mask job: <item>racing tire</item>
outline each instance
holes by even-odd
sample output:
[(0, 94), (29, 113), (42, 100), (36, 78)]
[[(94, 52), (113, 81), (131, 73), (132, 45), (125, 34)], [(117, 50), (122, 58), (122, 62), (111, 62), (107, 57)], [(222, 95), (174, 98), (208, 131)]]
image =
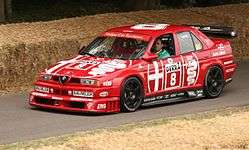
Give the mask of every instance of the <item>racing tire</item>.
[(205, 78), (204, 93), (206, 98), (215, 98), (219, 96), (222, 92), (224, 88), (225, 84), (223, 73), (220, 67), (216, 66), (210, 67), (206, 74)]
[(141, 82), (135, 77), (131, 77), (124, 81), (121, 92), (120, 101), (120, 108), (121, 112), (133, 112), (137, 110), (140, 107), (143, 100), (143, 90)]

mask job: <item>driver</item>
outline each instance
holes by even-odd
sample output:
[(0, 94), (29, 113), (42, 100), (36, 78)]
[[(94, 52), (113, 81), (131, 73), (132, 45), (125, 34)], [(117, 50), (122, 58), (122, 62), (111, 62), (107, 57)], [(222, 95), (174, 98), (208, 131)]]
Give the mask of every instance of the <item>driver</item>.
[(154, 50), (153, 53), (157, 55), (159, 59), (166, 58), (166, 57), (170, 57), (170, 54), (167, 49), (164, 48), (168, 45), (162, 43), (162, 40), (161, 39), (157, 39), (155, 43), (154, 49), (152, 50)]

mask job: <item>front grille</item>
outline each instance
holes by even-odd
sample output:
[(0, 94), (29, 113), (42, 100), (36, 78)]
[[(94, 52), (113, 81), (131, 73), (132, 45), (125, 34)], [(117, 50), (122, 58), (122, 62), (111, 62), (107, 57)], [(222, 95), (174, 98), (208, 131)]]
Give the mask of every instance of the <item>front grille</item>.
[(52, 79), (53, 80), (57, 82), (59, 82), (59, 76), (53, 76)]
[(78, 78), (71, 78), (69, 82), (70, 83), (80, 83), (80, 79)]
[(84, 104), (83, 102), (69, 101), (63, 101), (63, 102), (51, 99), (36, 97), (35, 98), (35, 103), (44, 105), (55, 106), (63, 105), (64, 107), (73, 108), (79, 109), (83, 109), (85, 105)]
[(54, 88), (53, 94), (60, 95), (68, 95), (68, 90), (65, 90), (61, 89), (63, 90), (57, 89)]
[[(74, 83), (79, 84), (80, 82), (80, 78), (70, 78), (70, 80), (66, 82), (70, 83)], [(60, 76), (53, 76), (52, 79), (54, 81), (60, 83), (60, 78), (59, 80)]]

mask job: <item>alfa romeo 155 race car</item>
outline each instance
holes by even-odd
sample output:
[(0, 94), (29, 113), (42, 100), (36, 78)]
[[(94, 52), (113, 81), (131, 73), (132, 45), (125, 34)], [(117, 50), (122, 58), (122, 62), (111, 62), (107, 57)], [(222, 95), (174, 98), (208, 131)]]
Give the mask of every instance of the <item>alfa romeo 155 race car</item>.
[(30, 92), (29, 101), (30, 105), (43, 108), (82, 112), (129, 112), (136, 111), (140, 106), (166, 103), (197, 98), (216, 98), (221, 94), (225, 85), (231, 81), (236, 68), (233, 58), (232, 49), (228, 40), (219, 38), (209, 38), (206, 34), (211, 34), (217, 36), (235, 36), (236, 32), (232, 28), (228, 27), (197, 26), (185, 25), (155, 24), (138, 24), (136, 25), (118, 27), (110, 29), (103, 33), (87, 46), (81, 49), (76, 57), (68, 60), (61, 61), (40, 73), (38, 78), (34, 85), (34, 90)]

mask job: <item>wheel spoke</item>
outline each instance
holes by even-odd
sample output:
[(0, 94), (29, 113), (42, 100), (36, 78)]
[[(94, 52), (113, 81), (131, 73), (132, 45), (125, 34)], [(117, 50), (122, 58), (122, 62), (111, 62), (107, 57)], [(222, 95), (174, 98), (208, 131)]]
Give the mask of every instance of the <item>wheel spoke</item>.
[(216, 67), (212, 68), (211, 68), (208, 74), (206, 84), (208, 93), (213, 96), (216, 96), (222, 91), (224, 83), (223, 76), (220, 68)]
[(134, 80), (130, 80), (130, 81), (126, 83), (125, 87), (124, 96), (124, 101), (126, 105), (129, 109), (131, 109), (138, 108), (136, 107), (141, 104), (138, 103), (141, 101), (141, 91), (140, 87), (141, 88), (138, 81)]
[(214, 75), (214, 78), (217, 78), (220, 73), (217, 69)]

